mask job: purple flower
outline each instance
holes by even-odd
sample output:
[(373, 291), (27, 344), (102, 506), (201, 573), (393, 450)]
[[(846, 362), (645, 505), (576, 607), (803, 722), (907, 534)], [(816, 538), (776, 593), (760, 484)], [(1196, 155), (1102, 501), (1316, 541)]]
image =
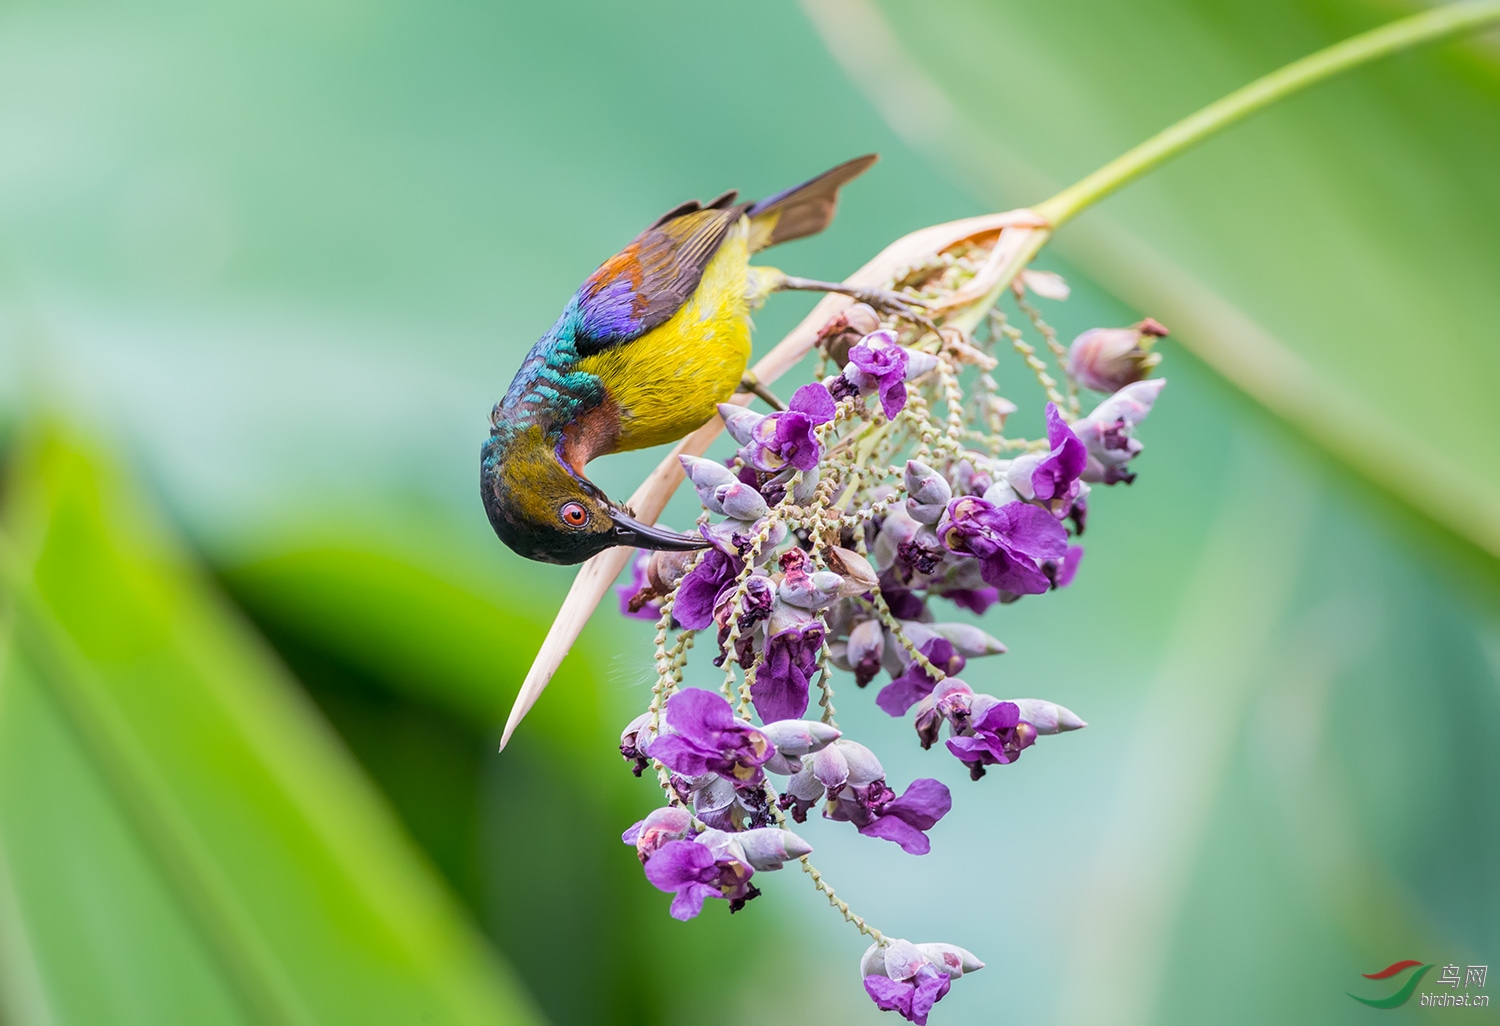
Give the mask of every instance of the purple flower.
[(925, 833), (935, 825), (951, 808), (951, 796), (947, 787), (935, 779), (919, 778), (898, 798), (887, 786), (856, 793), (854, 803), (841, 801), (831, 819), (840, 819), (839, 811), (846, 813), (849, 821), (854, 822), (862, 835), (885, 839), (896, 843), (909, 854), (920, 855), (930, 852), (930, 842)]
[(1034, 743), (1037, 733), (1034, 726), (1020, 718), (1019, 708), (1014, 702), (1001, 701), (993, 705), (981, 716), (971, 721), (968, 729), (973, 733), (968, 736), (956, 736), (947, 740), (946, 745), (953, 754), (968, 766), (972, 779), (977, 780), (984, 775), (984, 765), (1007, 764), (1016, 760), (1023, 749)]
[(756, 712), (764, 722), (800, 718), (808, 707), (810, 680), (816, 669), (818, 655), (827, 629), (820, 620), (812, 619), (771, 634), (766, 642), (765, 657), (751, 688), (751, 696)]
[(1086, 481), (1110, 484), (1133, 481), (1135, 475), (1127, 469), (1128, 462), (1142, 451), (1143, 446), (1132, 434), (1133, 430), (1150, 412), (1165, 383), (1165, 379), (1151, 379), (1127, 385), (1101, 403), (1087, 416), (1074, 425), (1076, 433), (1088, 451), (1088, 464), (1082, 476)]
[(707, 830), (693, 839), (667, 841), (645, 861), (645, 873), (649, 881), (660, 890), (675, 894), (669, 910), (673, 918), (684, 921), (697, 917), (708, 897), (729, 899), (731, 911), (736, 911), (760, 892), (748, 883), (755, 870), (738, 857), (725, 841), (731, 835), (715, 830)]
[(699, 689), (686, 689), (673, 695), (666, 705), (666, 724), (674, 733), (664, 734), (649, 743), (647, 754), (678, 773), (692, 778), (712, 772), (734, 782), (759, 783), (763, 778), (762, 766), (775, 751), (767, 739), (756, 727), (736, 721), (729, 703), (719, 694)]
[(896, 343), (895, 333), (889, 330), (872, 332), (849, 350), (850, 366), (845, 368), (844, 377), (865, 392), (878, 392), (883, 412), (888, 419), (894, 419), (905, 406), (907, 395), (905, 383), (909, 359), (908, 353)]
[(965, 496), (952, 501), (937, 533), (950, 552), (975, 555), (981, 560), (981, 578), (993, 587), (1017, 594), (1039, 594), (1051, 589), (1052, 583), (1038, 565), (1038, 561), (1063, 557), (1067, 543), (1066, 531), (1049, 512), (1023, 502), (1011, 502), (999, 507), (984, 498)]
[(1079, 479), (1087, 464), (1089, 452), (1063, 419), (1054, 403), (1048, 402), (1046, 409), (1048, 439), (1051, 450), (1032, 471), (1030, 479), (1035, 498), (1065, 515), (1080, 491)]
[(918, 1026), (924, 1026), (931, 1009), (948, 991), (953, 979), (982, 968), (985, 964), (967, 950), (950, 944), (932, 943), (917, 945), (903, 939), (892, 939), (868, 948), (861, 960), (860, 970), (868, 994), (881, 1010), (895, 1011)]
[(931, 848), (925, 833), (951, 809), (951, 796), (946, 786), (933, 779), (917, 779), (900, 798), (887, 786), (883, 769), (875, 755), (865, 746), (842, 738), (803, 759), (802, 769), (788, 780), (781, 801), (799, 823), (805, 820), (807, 811), (819, 800), (826, 797), (825, 818), (853, 823), (861, 834), (893, 841), (912, 855), (926, 854)]
[[(911, 659), (902, 674), (881, 690), (876, 699), (877, 704), (882, 710), (895, 717), (903, 716), (909, 709), (931, 693), (938, 682), (918, 660)], [(935, 637), (921, 644), (917, 650), (947, 676), (961, 672), (967, 661), (956, 650), (947, 638)]]
[(923, 963), (909, 978), (898, 981), (885, 976), (872, 974), (864, 978), (865, 990), (882, 1011), (896, 1011), (904, 1018), (918, 1026), (926, 1026), (931, 1009), (951, 988), (951, 979), (947, 974), (929, 963)]
[(836, 405), (828, 389), (823, 384), (809, 384), (796, 389), (787, 410), (768, 415), (754, 424), (749, 433), (749, 440), (739, 452), (748, 463), (764, 471), (775, 471), (786, 465), (805, 471), (812, 471), (817, 465), (821, 453), (814, 428), (832, 420), (836, 413)]
[(737, 578), (744, 564), (739, 558), (716, 546), (708, 549), (698, 563), (680, 582), (673, 607), (673, 617), (685, 628), (695, 630), (705, 629), (713, 623), (715, 603), (720, 592)]

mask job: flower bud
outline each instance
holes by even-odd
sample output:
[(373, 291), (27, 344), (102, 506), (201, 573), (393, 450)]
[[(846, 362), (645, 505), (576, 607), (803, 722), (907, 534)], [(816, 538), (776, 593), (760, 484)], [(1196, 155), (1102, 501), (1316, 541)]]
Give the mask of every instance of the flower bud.
[(766, 628), (769, 635), (778, 634), (786, 630), (803, 626), (816, 618), (810, 610), (787, 603), (778, 595), (773, 602)]
[(910, 500), (921, 505), (946, 505), (952, 497), (951, 487), (942, 475), (926, 464), (915, 460), (909, 460), (906, 464), (904, 472), (904, 482)]
[(876, 538), (873, 553), (876, 567), (889, 568), (895, 561), (900, 545), (904, 542), (909, 541), (922, 525), (916, 521), (908, 514), (903, 506), (896, 506), (888, 514)]
[(856, 742), (840, 737), (829, 750), (837, 749), (847, 767), (846, 778), (848, 785), (862, 787), (884, 778), (884, 770), (878, 759), (870, 749)]
[[(1011, 484), (1007, 477), (1002, 476), (987, 488), (982, 495), (985, 500), (997, 506), (1002, 506), (1011, 502), (1024, 501), (1023, 498)], [(1028, 475), (1025, 479), (1027, 491), (1034, 495)]]
[(1095, 391), (1112, 393), (1134, 382), (1142, 380), (1161, 360), (1160, 354), (1149, 351), (1155, 340), (1166, 335), (1166, 329), (1156, 322), (1149, 319), (1131, 327), (1118, 329), (1098, 328), (1087, 331), (1078, 336), (1069, 349), (1069, 372), (1082, 384)]
[(983, 495), (995, 481), (989, 470), (975, 467), (968, 459), (960, 461), (954, 469), (952, 488), (954, 495)]
[(687, 477), (701, 496), (711, 495), (715, 488), (739, 481), (734, 472), (718, 461), (702, 457), (680, 454), (679, 459)]
[(818, 571), (811, 574), (794, 577), (789, 573), (778, 589), (778, 596), (788, 604), (805, 610), (816, 610), (831, 604), (839, 598), (839, 591), (845, 580), (841, 576), (830, 571)]
[(1016, 457), (1006, 469), (1003, 477), (997, 480), (996, 485), (987, 490), (986, 497), (990, 491), (996, 491), (1001, 483), (1006, 484), (1012, 492), (1024, 500), (1029, 501), (1035, 499), (1035, 492), (1032, 480), (1034, 472), (1047, 457), (1045, 453), (1032, 452)]
[(670, 841), (683, 839), (689, 836), (692, 830), (692, 816), (683, 808), (675, 805), (657, 809), (625, 831), (622, 837), (623, 843), (635, 845), (640, 860), (644, 862), (659, 848)]
[(841, 733), (830, 725), (819, 721), (801, 720), (780, 720), (765, 725), (759, 730), (781, 754), (799, 757), (821, 750), (838, 739)]
[(1035, 727), (1038, 734), (1054, 734), (1083, 728), (1088, 724), (1070, 710), (1049, 701), (1038, 699), (1008, 699), (1018, 707), (1021, 719), (1031, 723)]
[(632, 769), (636, 776), (640, 776), (650, 761), (645, 752), (650, 743), (656, 739), (658, 733), (649, 729), (652, 715), (649, 711), (634, 718), (622, 732), (619, 747), (622, 757), (635, 764)]
[(766, 419), (765, 416), (733, 403), (720, 403), (717, 408), (724, 423), (727, 433), (742, 445), (749, 445), (752, 441), (753, 433), (756, 426)]
[(961, 655), (968, 658), (1004, 653), (1008, 650), (1004, 644), (974, 625), (958, 622), (946, 622), (927, 625), (930, 630), (947, 639)]
[(1165, 384), (1165, 379), (1151, 379), (1130, 384), (1103, 401), (1086, 417), (1074, 424), (1074, 432), (1087, 448), (1089, 459), (1082, 475), (1084, 481), (1109, 484), (1132, 481), (1135, 475), (1128, 470), (1128, 462), (1143, 450), (1142, 443), (1132, 436), (1133, 429), (1147, 416)]
[(764, 516), (768, 511), (767, 503), (758, 491), (743, 482), (736, 480), (729, 483), (720, 485), (712, 492), (713, 504), (704, 502), (711, 512), (719, 512), (735, 520), (752, 521)]
[(879, 316), (873, 308), (863, 303), (854, 303), (844, 309), (819, 330), (816, 342), (836, 365), (842, 366), (847, 362), (849, 348), (867, 335), (879, 329)]
[(1123, 421), (1127, 427), (1133, 428), (1146, 418), (1165, 384), (1167, 379), (1154, 379), (1128, 385), (1102, 401), (1085, 419), (1100, 422)]
[(826, 560), (831, 570), (842, 577), (841, 596), (846, 597), (861, 595), (879, 586), (878, 576), (867, 559), (855, 551), (838, 546), (833, 546), (826, 552)]
[(766, 772), (785, 776), (796, 774), (802, 770), (803, 764), (800, 758), (776, 752), (763, 764), (763, 768)]
[(647, 579), (653, 591), (658, 595), (664, 596), (676, 588), (688, 571), (689, 564), (699, 555), (696, 551), (675, 552), (662, 550), (650, 552), (646, 571)]
[(810, 471), (803, 472), (800, 479), (793, 485), (791, 493), (793, 502), (799, 505), (807, 505), (814, 497), (822, 473), (819, 468), (815, 467)]
[(856, 684), (861, 687), (866, 686), (880, 670), (884, 653), (884, 633), (879, 620), (871, 619), (860, 622), (850, 631), (845, 657), (850, 669), (854, 672)]
[(918, 350), (907, 348), (905, 350), (908, 356), (908, 361), (905, 373), (905, 381), (911, 381), (933, 370), (938, 364), (938, 356)]
[(800, 858), (814, 850), (804, 840), (790, 831), (774, 827), (764, 827), (745, 831), (735, 836), (744, 854), (745, 860), (755, 871), (767, 871), (780, 869), (785, 861)]
[(983, 968), (985, 964), (969, 951), (958, 946), (939, 942), (921, 943), (914, 945), (930, 962), (947, 972), (950, 977), (956, 978), (966, 973), (973, 972)]

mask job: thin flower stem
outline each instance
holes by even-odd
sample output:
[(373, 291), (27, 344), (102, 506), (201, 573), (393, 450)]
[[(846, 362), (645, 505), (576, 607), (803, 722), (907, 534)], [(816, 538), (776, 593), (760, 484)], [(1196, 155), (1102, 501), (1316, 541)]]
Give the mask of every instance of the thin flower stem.
[(1169, 127), (1032, 209), (1055, 229), (1105, 197), (1177, 155), (1244, 118), (1325, 79), (1398, 52), (1500, 22), (1500, 0), (1467, 0), (1433, 8), (1350, 38), (1291, 63), (1252, 82)]
[[(827, 897), (830, 905), (841, 913), (845, 921), (855, 926), (860, 933), (869, 937), (876, 943), (883, 946), (886, 942), (886, 938), (879, 930), (867, 923), (864, 918), (853, 912), (848, 902), (838, 897), (834, 890), (824, 879), (821, 872), (811, 862), (809, 856), (803, 855), (798, 860), (804, 872), (810, 877), (816, 889)], [(787, 817), (780, 807), (774, 791), (767, 785), (769, 808), (778, 827), (787, 829)]]
[(1072, 420), (1080, 416), (1081, 410), (1077, 383), (1069, 369), (1067, 350), (1060, 341), (1055, 330), (1042, 316), (1040, 310), (1026, 300), (1024, 294), (1017, 294), (1016, 301), (1017, 308), (1027, 316), (1043, 339), (1056, 360), (1060, 371), (1065, 379), (1067, 390), (1067, 410)]

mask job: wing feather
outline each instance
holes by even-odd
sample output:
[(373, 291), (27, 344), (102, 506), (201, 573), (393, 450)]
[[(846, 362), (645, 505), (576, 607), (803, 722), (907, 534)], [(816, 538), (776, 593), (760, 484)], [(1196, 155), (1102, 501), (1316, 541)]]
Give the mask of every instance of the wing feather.
[(733, 203), (737, 193), (728, 192), (705, 207), (695, 200), (677, 207), (649, 228), (592, 274), (575, 295), (575, 342), (580, 358), (638, 338), (668, 320), (697, 287), (706, 267), (749, 205)]

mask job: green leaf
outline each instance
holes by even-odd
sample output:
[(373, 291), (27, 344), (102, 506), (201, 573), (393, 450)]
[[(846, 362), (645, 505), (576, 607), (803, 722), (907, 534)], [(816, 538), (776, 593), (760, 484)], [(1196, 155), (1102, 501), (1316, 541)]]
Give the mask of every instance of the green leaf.
[[(1426, 48), (1354, 71), (1275, 107), (1150, 174), (1063, 230), (1054, 246), (1095, 281), (1174, 328), (1173, 338), (1298, 432), (1416, 512), (1494, 556), (1500, 556), (1500, 466), (1489, 441), (1500, 432), (1500, 408), (1488, 400), (1500, 386), (1500, 353), (1492, 343), (1500, 308), (1493, 240), (1500, 223), (1500, 195), (1484, 170), (1500, 162), (1500, 137), (1488, 129), (1500, 114), (1500, 71), (1490, 50), (1471, 41)], [(1178, 0), (1108, 8), (1072, 3), (999, 5), (970, 0), (809, 3), (805, 4), (831, 47), (892, 123), (942, 158), (997, 208), (1038, 202), (1168, 124), (1262, 73), (1403, 13), (1367, 0), (1337, 0), (1311, 5), (1284, 0), (1247, 7)]]
[(4, 650), (0, 650), (0, 848), (0, 1007), (16, 1021), (74, 1023), (520, 1023), (535, 1019), (519, 988), (457, 911), (366, 782), (261, 643), (204, 582), (185, 552), (151, 515), (120, 468), (60, 432), (35, 437), (16, 458), (4, 508), (3, 579)]

